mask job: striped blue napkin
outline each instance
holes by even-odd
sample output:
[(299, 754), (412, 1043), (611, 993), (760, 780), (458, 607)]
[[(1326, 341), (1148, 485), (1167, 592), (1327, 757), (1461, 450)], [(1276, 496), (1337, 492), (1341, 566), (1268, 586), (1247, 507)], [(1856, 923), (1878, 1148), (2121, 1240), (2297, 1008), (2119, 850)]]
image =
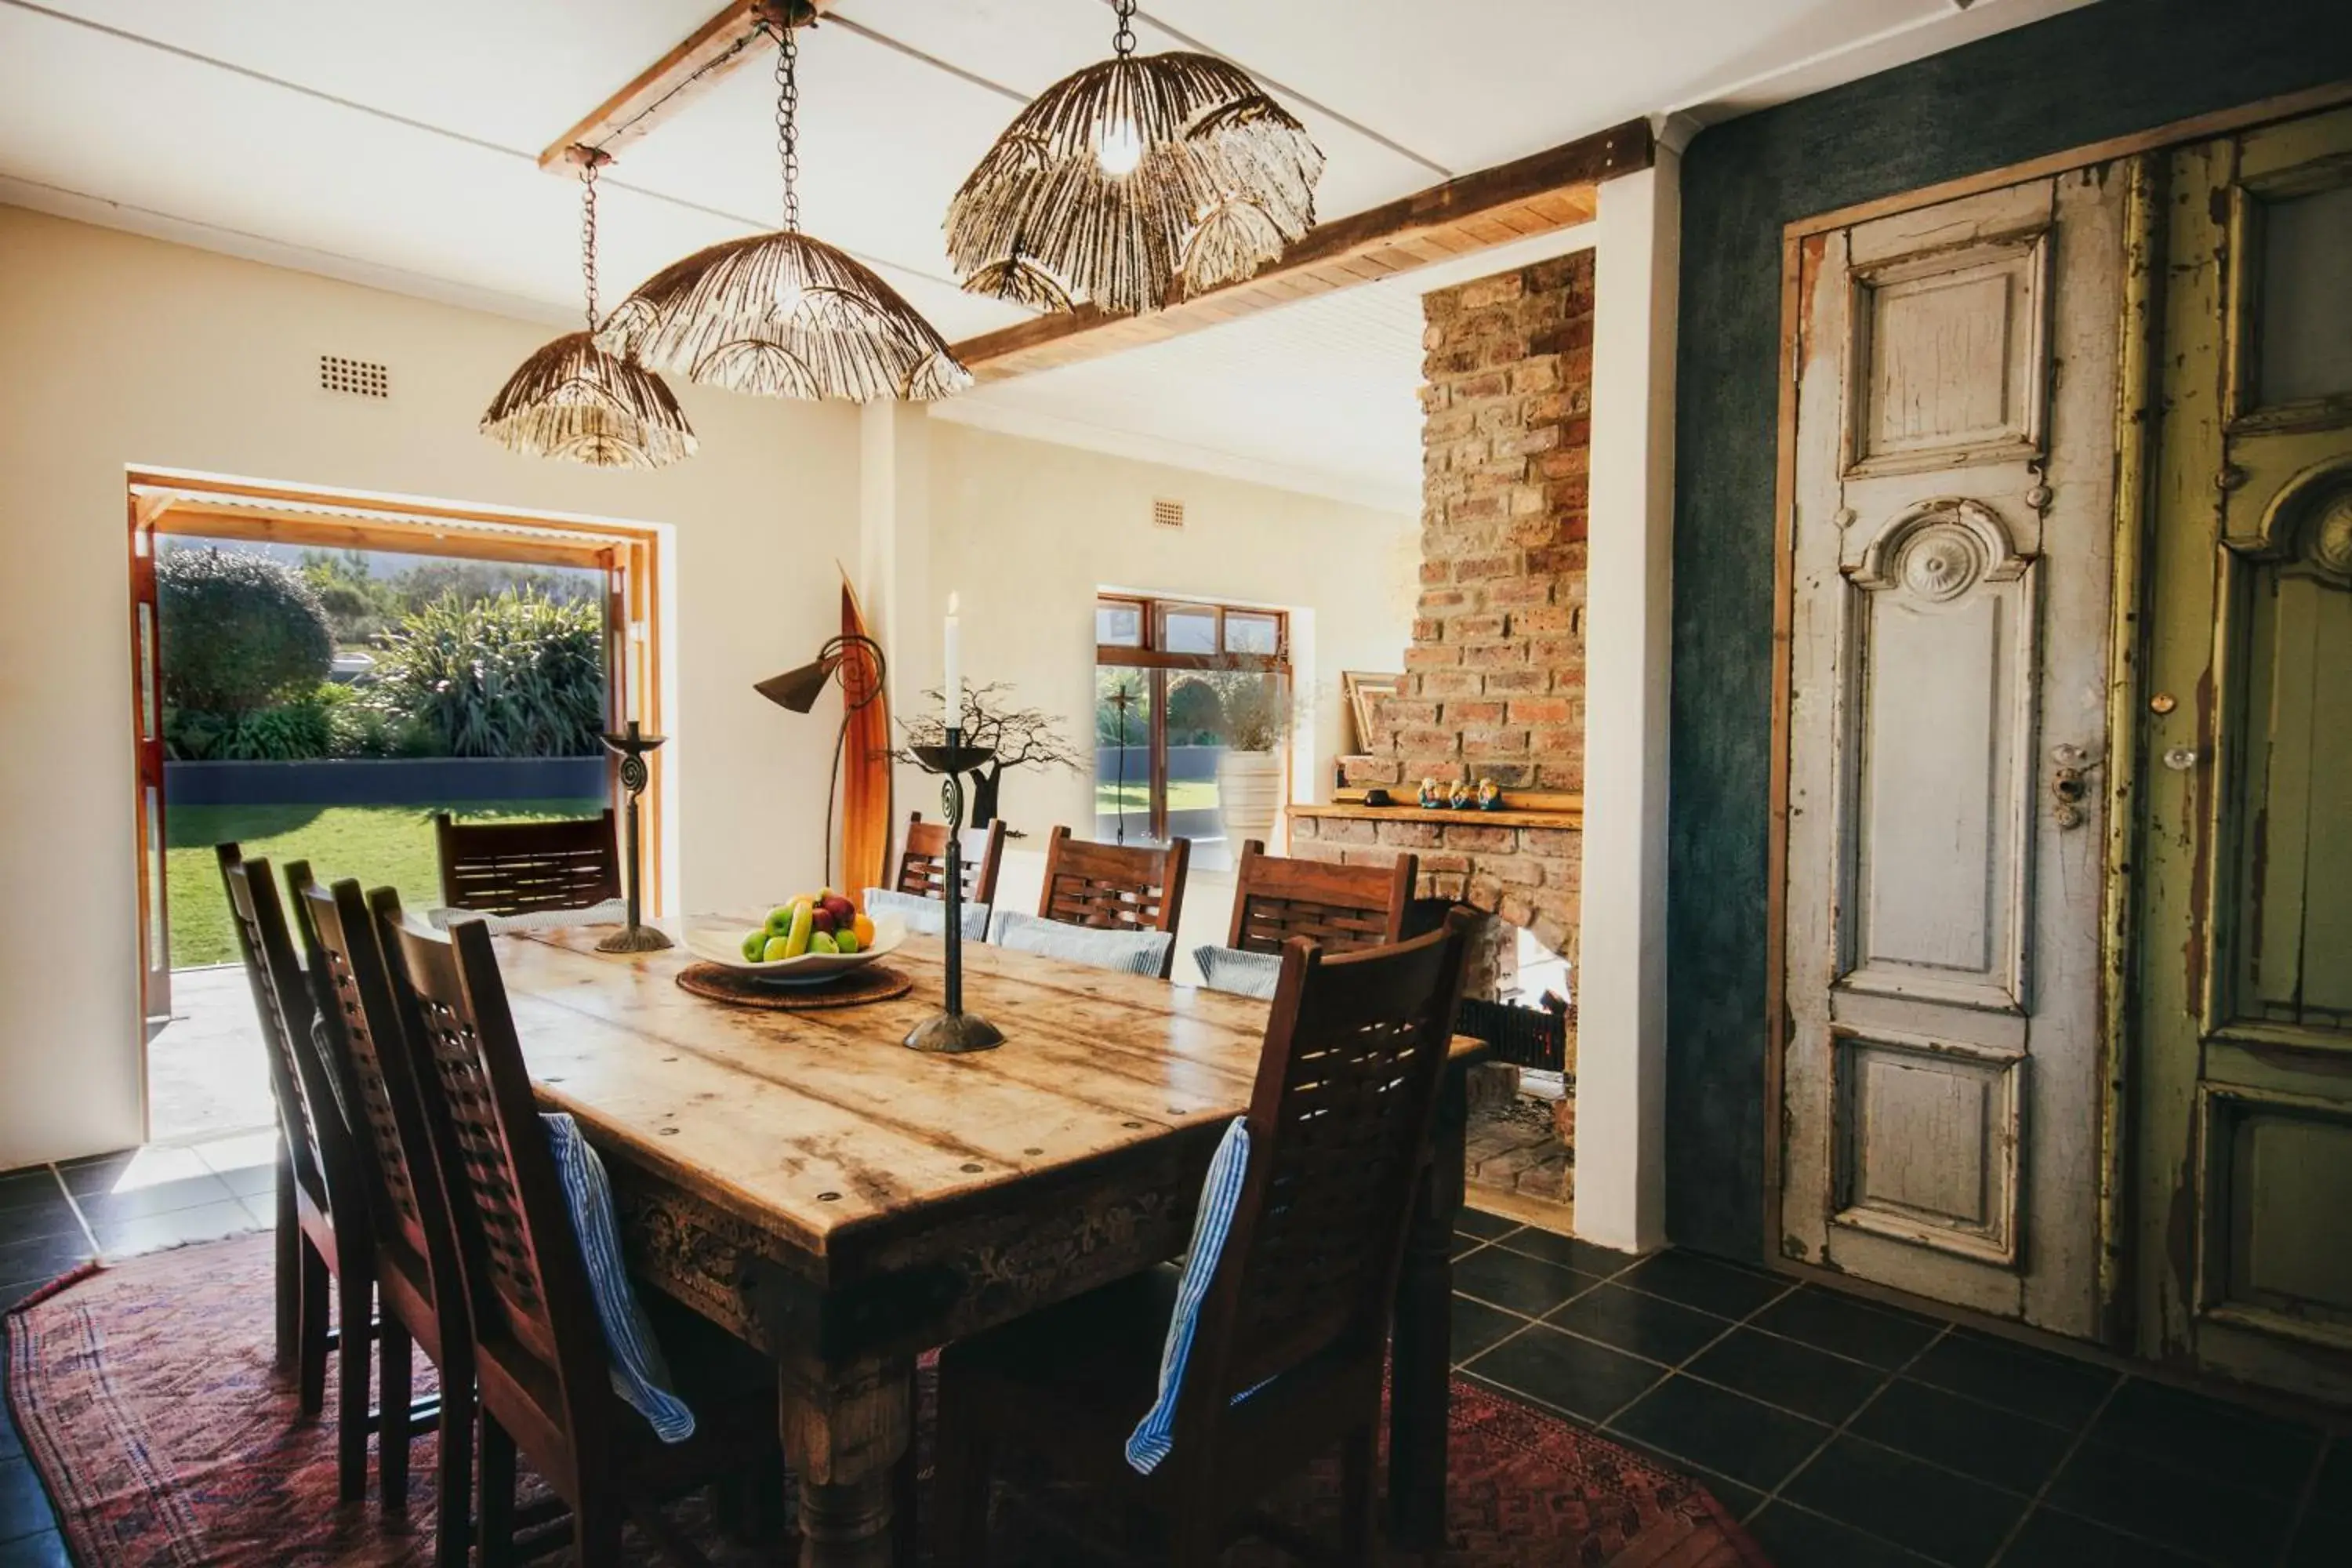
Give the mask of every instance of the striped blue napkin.
[(623, 1400), (646, 1416), (659, 1440), (675, 1445), (692, 1436), (696, 1428), (693, 1412), (670, 1390), (670, 1372), (625, 1269), (608, 1179), (600, 1160), (568, 1113), (542, 1113), (541, 1119), (585, 1263), (595, 1307), (609, 1352), (613, 1389)]
[(1156, 1402), (1129, 1436), (1124, 1451), (1129, 1463), (1139, 1474), (1150, 1474), (1172, 1448), (1172, 1427), (1200, 1310), (1221, 1257), (1246, 1175), (1250, 1142), (1245, 1118), (1231, 1122), (1209, 1168), (1163, 1352)]

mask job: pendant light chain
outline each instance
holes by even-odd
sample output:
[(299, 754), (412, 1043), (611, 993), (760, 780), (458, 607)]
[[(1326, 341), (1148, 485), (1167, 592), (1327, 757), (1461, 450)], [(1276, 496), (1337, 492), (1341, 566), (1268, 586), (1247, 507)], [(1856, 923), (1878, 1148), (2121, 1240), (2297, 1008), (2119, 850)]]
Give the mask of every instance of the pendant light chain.
[(587, 326), (592, 333), (599, 328), (600, 321), (597, 262), (597, 185), (599, 156), (592, 153), (584, 163), (582, 178), (583, 186), (582, 239)]
[(1132, 55), (1138, 42), (1132, 26), (1132, 19), (1137, 8), (1136, 0), (1114, 0), (1114, 7), (1118, 15), (1118, 26), (1114, 37), (1114, 47), (1117, 56), (1123, 58)]
[(796, 77), (797, 54), (796, 29), (788, 25), (775, 30), (779, 46), (775, 71), (778, 90), (777, 141), (782, 180), (782, 230), (796, 233), (800, 227), (797, 191), (799, 166), (797, 145), (797, 111), (799, 97)]

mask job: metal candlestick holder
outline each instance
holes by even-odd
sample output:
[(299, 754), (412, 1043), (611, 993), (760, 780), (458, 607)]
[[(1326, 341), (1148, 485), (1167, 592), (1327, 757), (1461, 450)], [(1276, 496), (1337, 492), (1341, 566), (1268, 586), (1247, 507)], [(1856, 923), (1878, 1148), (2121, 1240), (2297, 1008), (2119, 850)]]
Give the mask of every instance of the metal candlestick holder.
[(602, 738), (606, 747), (622, 758), (621, 783), (627, 795), (625, 847), (627, 873), (625, 927), (597, 942), (597, 951), (613, 953), (655, 952), (672, 948), (673, 941), (659, 930), (641, 925), (640, 797), (650, 777), (645, 757), (666, 742), (666, 737), (643, 734), (638, 720), (629, 720), (624, 733), (605, 732)]
[(902, 1042), (910, 1049), (946, 1054), (959, 1054), (992, 1048), (1003, 1042), (1003, 1033), (985, 1019), (962, 1010), (961, 938), (962, 907), (961, 839), (964, 808), (962, 774), (987, 763), (995, 754), (991, 748), (963, 746), (961, 728), (948, 727), (943, 746), (916, 746), (913, 752), (923, 768), (942, 776), (941, 800), (947, 832), (944, 898), (945, 990), (943, 1009), (917, 1026)]

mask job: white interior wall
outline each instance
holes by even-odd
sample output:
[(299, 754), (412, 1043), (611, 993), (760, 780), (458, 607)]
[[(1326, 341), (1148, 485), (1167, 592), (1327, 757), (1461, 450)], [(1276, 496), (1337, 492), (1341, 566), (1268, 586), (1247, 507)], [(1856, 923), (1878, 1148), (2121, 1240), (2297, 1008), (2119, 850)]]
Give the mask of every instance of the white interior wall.
[[(672, 652), (677, 891), (689, 909), (748, 904), (819, 874), (816, 823), (832, 737), (758, 699), (750, 683), (805, 659), (837, 622), (835, 557), (857, 559), (857, 416), (848, 407), (775, 405), (683, 388), (703, 449), (694, 460), (657, 474), (615, 474), (509, 455), (476, 433), (481, 409), (514, 366), (551, 333), (544, 328), (0, 206), (0, 547), (6, 562), (0, 645), (0, 859), (13, 893), (0, 909), (0, 1168), (134, 1143), (141, 1134), (125, 466), (142, 465), (674, 525)], [(393, 395), (383, 403), (320, 391), (316, 359), (326, 352), (388, 363)]]
[[(964, 593), (966, 666), (973, 680), (1003, 679), (1091, 737), (1093, 591), (1104, 584), (1293, 607), (1307, 716), (1295, 791), (1314, 798), (1341, 742), (1340, 668), (1395, 668), (1412, 616), (1413, 520), (1253, 484), (954, 426), (911, 409), (784, 404), (681, 388), (702, 452), (660, 474), (614, 474), (511, 456), (476, 433), (481, 406), (546, 328), (0, 206), (0, 541), (9, 563), (0, 624), (0, 716), (16, 740), (0, 753), (0, 861), (19, 893), (0, 915), (0, 1168), (127, 1145), (141, 1135), (124, 479), (131, 465), (670, 525), (675, 547), (665, 571), (674, 908), (752, 907), (819, 877), (818, 827), (834, 717), (789, 715), (757, 698), (751, 682), (805, 660), (837, 626), (836, 561), (856, 574), (891, 653), (899, 700), (938, 680), (938, 619), (949, 589)], [(1054, 821), (1091, 824), (1091, 784), (1076, 773), (1009, 781), (1006, 812), (1040, 838)], [(316, 357), (325, 352), (386, 362), (394, 391), (383, 404), (320, 391)], [(1189, 900), (1185, 942), (1222, 939), (1230, 889), (1204, 876)], [(1035, 856), (1015, 853), (1005, 894), (1034, 900)], [(1151, 500), (1186, 501), (1183, 532), (1151, 528)], [(902, 777), (899, 812), (932, 799), (928, 781)]]

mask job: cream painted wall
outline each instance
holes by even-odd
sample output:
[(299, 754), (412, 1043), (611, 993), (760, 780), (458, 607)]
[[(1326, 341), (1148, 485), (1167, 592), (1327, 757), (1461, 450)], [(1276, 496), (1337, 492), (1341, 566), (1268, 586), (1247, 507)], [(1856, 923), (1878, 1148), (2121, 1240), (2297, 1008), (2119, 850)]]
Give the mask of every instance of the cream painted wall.
[[(673, 525), (672, 718), (682, 900), (688, 909), (747, 904), (816, 879), (828, 723), (785, 714), (755, 696), (751, 681), (803, 660), (837, 622), (835, 559), (856, 565), (859, 525), (857, 411), (845, 405), (787, 405), (684, 390), (704, 450), (693, 461), (656, 475), (612, 474), (512, 456), (480, 437), (475, 426), (491, 393), (551, 330), (0, 206), (0, 867), (11, 893), (0, 905), (0, 1168), (130, 1144), (140, 1137), (124, 469), (136, 464)], [(392, 396), (383, 404), (323, 393), (316, 384), (321, 352), (389, 363)]]
[[(936, 418), (929, 422), (930, 540), (928, 569), (935, 612), (950, 591), (961, 595), (963, 662), (968, 682), (1010, 681), (1023, 703), (1065, 716), (1083, 749), (1091, 740), (1095, 592), (1104, 585), (1290, 608), (1304, 710), (1301, 734), (1312, 742), (1294, 763), (1294, 799), (1328, 799), (1331, 762), (1345, 736), (1339, 671), (1397, 669), (1408, 637), (1417, 584), (1417, 519), (1255, 484), (996, 434)], [(1093, 784), (1087, 774), (1025, 770), (1007, 775), (1003, 808), (1008, 822), (1039, 838), (1056, 822), (1091, 832)], [(1154, 499), (1182, 500), (1187, 515), (1181, 531), (1151, 525)], [(937, 686), (937, 668), (919, 669), (900, 690)]]

